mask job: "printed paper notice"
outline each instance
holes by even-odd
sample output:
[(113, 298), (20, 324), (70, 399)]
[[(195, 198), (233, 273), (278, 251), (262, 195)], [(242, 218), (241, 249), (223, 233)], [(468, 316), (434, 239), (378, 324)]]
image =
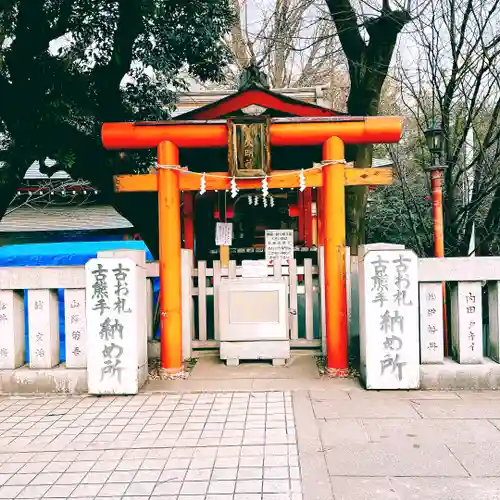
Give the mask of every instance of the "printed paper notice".
[(266, 230), (265, 235), (265, 247), (266, 261), (270, 263), (277, 262), (286, 263), (294, 257), (294, 235), (293, 230)]
[(216, 238), (215, 244), (218, 246), (232, 246), (232, 231), (233, 227), (232, 223), (226, 223), (216, 222)]

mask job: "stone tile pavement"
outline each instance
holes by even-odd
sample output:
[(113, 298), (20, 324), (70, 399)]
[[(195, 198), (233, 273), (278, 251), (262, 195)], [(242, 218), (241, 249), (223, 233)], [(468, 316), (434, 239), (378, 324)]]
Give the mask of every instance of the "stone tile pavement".
[(366, 392), (354, 380), (298, 379), (267, 379), (284, 390), (248, 391), (246, 380), (233, 380), (232, 390), (204, 392), (208, 381), (200, 380), (201, 388), (192, 380), (184, 386), (176, 383), (177, 393), (145, 393), (132, 397), (33, 397), (0, 399), (0, 499), (15, 499), (186, 500), (300, 500), (500, 500), (500, 392)]
[[(329, 388), (318, 385), (311, 391), (293, 392), (294, 407), (308, 408), (309, 419), (314, 418), (315, 425), (309, 424), (308, 438), (310, 449), (307, 458), (303, 452), (304, 444), (301, 414), (296, 410), (296, 417), (299, 451), (302, 468), (304, 498), (317, 500), (331, 498), (338, 500), (397, 500), (425, 499), (440, 500), (500, 500), (500, 392), (427, 392), (421, 391), (367, 392), (355, 386), (336, 386), (332, 383)], [(322, 477), (328, 476), (330, 489), (327, 494), (321, 495), (314, 491), (307, 480), (308, 464), (313, 456), (316, 461), (316, 472), (321, 471)]]
[(230, 393), (144, 394), (133, 397), (58, 397), (6, 398), (0, 401), (0, 499), (118, 499), (213, 500), (302, 499), (299, 463), (295, 425), (290, 392)]

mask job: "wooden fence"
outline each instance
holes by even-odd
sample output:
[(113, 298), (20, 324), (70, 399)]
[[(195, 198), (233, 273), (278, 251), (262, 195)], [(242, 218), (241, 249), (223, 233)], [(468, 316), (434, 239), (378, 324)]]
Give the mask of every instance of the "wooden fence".
[[(228, 269), (222, 269), (219, 261), (214, 261), (211, 269), (205, 261), (199, 261), (197, 268), (191, 267), (188, 253), (183, 260), (183, 276), (191, 275), (190, 283), (185, 288), (183, 297), (184, 301), (183, 306), (184, 314), (192, 314), (192, 321), (186, 326), (191, 330), (192, 349), (209, 348), (215, 348), (218, 344), (218, 324), (217, 289), (220, 282), (224, 277), (234, 278), (242, 276), (242, 267), (236, 265), (236, 261), (230, 261)], [(318, 266), (313, 265), (312, 259), (304, 259), (304, 266), (297, 266), (295, 259), (286, 266), (275, 265), (268, 267), (268, 276), (277, 278), (284, 277), (288, 283), (290, 318), (289, 324), (291, 345), (295, 347), (317, 347), (321, 345), (321, 314), (320, 283)], [(158, 276), (158, 268), (155, 264), (147, 275), (153, 278)], [(186, 305), (186, 299), (191, 296), (191, 303)]]

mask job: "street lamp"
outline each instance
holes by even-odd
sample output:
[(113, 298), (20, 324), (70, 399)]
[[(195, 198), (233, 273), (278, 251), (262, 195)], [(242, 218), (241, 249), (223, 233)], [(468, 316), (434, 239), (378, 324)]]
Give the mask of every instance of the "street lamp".
[(443, 139), (443, 133), (442, 128), (433, 124), (424, 133), (428, 148), (432, 156), (431, 164), (425, 169), (430, 172), (433, 206), (434, 236), (434, 249), (435, 257), (444, 257), (444, 239), (443, 216), (443, 194), (442, 190), (443, 178), (443, 172), (446, 167), (442, 163)]
[(442, 128), (434, 124), (424, 132), (428, 148), (434, 158), (441, 155), (443, 147), (443, 133)]
[[(443, 173), (446, 168), (442, 161), (443, 146), (443, 142), (444, 137), (442, 128), (433, 124), (424, 133), (429, 151), (430, 151), (432, 158), (430, 165), (425, 169), (430, 172), (433, 206), (434, 249), (434, 255), (438, 258), (444, 258), (445, 254), (444, 237), (443, 212), (443, 193), (442, 189), (443, 183)], [(444, 355), (448, 356), (448, 342), (446, 314), (446, 286), (443, 282), (443, 300), (444, 334)]]

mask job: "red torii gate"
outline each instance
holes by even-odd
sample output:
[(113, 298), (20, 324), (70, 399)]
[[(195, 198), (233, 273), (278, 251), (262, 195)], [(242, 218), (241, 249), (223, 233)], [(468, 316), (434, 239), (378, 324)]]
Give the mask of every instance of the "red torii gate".
[[(270, 146), (323, 146), (323, 168), (306, 172), (307, 186), (320, 188), (321, 197), (319, 211), (320, 243), (324, 244), (325, 297), (327, 356), (327, 367), (333, 374), (344, 375), (348, 367), (348, 349), (345, 244), (345, 185), (385, 185), (392, 181), (392, 171), (388, 169), (345, 169), (344, 144), (383, 143), (399, 142), (402, 131), (402, 119), (398, 117), (318, 117), (314, 118), (271, 118), (269, 128)], [(158, 148), (158, 163), (160, 167), (157, 174), (124, 175), (114, 178), (117, 192), (158, 191), (159, 211), (160, 294), (162, 367), (174, 374), (182, 369), (181, 234), (180, 191), (199, 191), (199, 179), (179, 168), (179, 148), (224, 147), (228, 145), (228, 126), (226, 120), (187, 121), (174, 120), (163, 122), (107, 123), (102, 126), (102, 141), (105, 148), (118, 150), (131, 149)], [(299, 188), (297, 172), (291, 170), (289, 176), (280, 171), (279, 177), (268, 176), (269, 188)], [(223, 172), (206, 177), (206, 190), (230, 190), (230, 173)], [(238, 179), (238, 189), (255, 189), (260, 187), (260, 181), (253, 179)]]

